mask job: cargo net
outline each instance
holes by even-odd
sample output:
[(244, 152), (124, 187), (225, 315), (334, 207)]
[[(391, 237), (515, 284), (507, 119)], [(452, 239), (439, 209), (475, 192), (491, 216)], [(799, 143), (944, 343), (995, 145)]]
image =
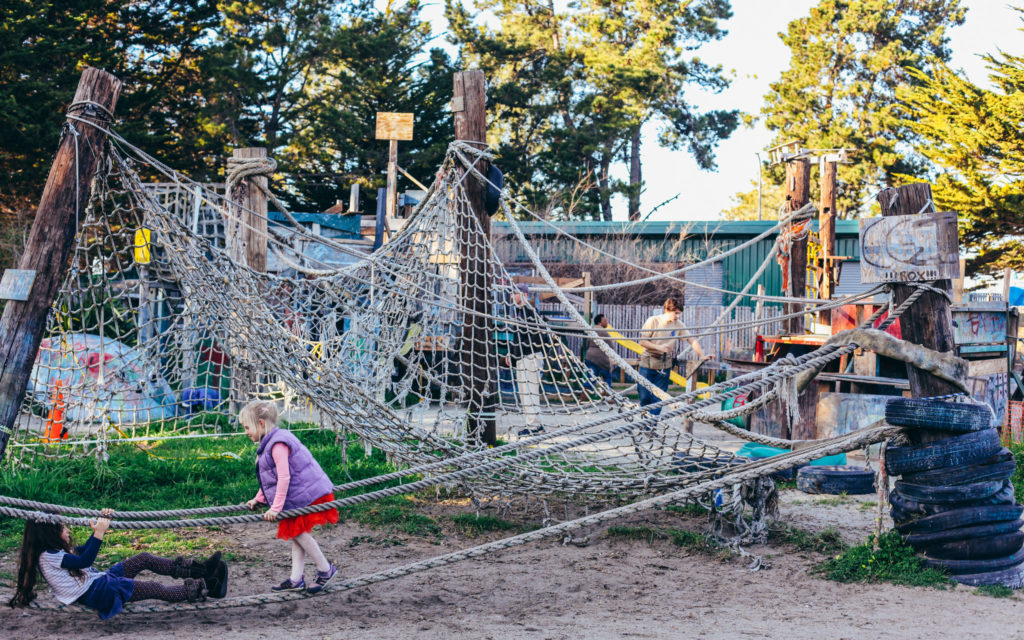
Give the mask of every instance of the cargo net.
[[(288, 423), (352, 433), (399, 464), (415, 466), (452, 460), (486, 449), (489, 433), (513, 443), (521, 439), (536, 452), (490, 473), (463, 477), (457, 482), (475, 495), (493, 497), (552, 495), (574, 499), (620, 502), (715, 477), (741, 458), (687, 433), (690, 419), (703, 419), (743, 437), (759, 438), (727, 424), (728, 414), (710, 412), (725, 398), (753, 390), (766, 402), (778, 396), (796, 375), (852, 349), (840, 346), (711, 387), (700, 400), (695, 392), (670, 397), (641, 377), (602, 339), (593, 342), (662, 401), (643, 409), (595, 376), (565, 344), (569, 329), (554, 327), (539, 314), (502, 266), (469, 203), (468, 186), (484, 178), (475, 168), (482, 156), (455, 142), (426, 197), (400, 231), (378, 250), (365, 256), (340, 242), (307, 233), (299, 224), (266, 230), (269, 259), (280, 267), (273, 273), (257, 272), (240, 259), (237, 240), (246, 229), (242, 209), (220, 191), (192, 183), (111, 133), (112, 141), (85, 211), (67, 278), (54, 305), (18, 421), (9, 459), (27, 465), (34, 456), (103, 455), (110, 443), (237, 434), (236, 410), (254, 396), (281, 401)], [(575, 332), (597, 338), (536, 257), (503, 200), (502, 205), (522, 247), (554, 292)], [(255, 164), (230, 169), (226, 194), (256, 185), (252, 176), (272, 174), (272, 167)], [(159, 176), (194, 199), (195, 208), (163, 197), (143, 180)], [(215, 216), (200, 221), (200, 204)], [(789, 444), (762, 437), (766, 444)]]

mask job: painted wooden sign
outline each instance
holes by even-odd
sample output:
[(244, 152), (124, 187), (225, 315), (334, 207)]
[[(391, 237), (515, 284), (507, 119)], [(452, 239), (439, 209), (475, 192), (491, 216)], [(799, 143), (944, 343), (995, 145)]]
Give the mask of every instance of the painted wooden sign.
[(376, 115), (376, 139), (391, 140), (413, 140), (413, 113), (378, 112)]
[(0, 299), (24, 301), (28, 300), (36, 274), (35, 270), (6, 269), (0, 281)]
[(952, 211), (904, 216), (882, 217), (863, 219), (860, 225), (861, 283), (896, 282), (918, 282), (959, 277), (957, 217)]

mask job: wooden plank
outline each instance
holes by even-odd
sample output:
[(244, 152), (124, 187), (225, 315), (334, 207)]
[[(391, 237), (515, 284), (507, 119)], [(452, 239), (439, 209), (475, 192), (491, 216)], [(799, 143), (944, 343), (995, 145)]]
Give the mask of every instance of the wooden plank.
[(413, 140), (414, 113), (378, 112), (376, 115), (376, 128), (375, 135), (376, 139), (385, 140)]
[(8, 300), (27, 301), (31, 293), (32, 286), (35, 280), (36, 274), (36, 270), (12, 269), (5, 269), (0, 284), (0, 299)]
[[(797, 158), (786, 162), (786, 185), (787, 211), (792, 212), (801, 208), (809, 202), (810, 162), (808, 158)], [(787, 294), (793, 297), (804, 297), (806, 293), (807, 247), (808, 238), (805, 234), (802, 239), (792, 241), (790, 249)], [(796, 335), (805, 333), (804, 316), (800, 315), (786, 321), (788, 333)], [(787, 303), (786, 313), (795, 313), (804, 309), (801, 303)]]
[(922, 282), (959, 277), (957, 216), (953, 211), (912, 215), (862, 219), (860, 223), (861, 267), (861, 283), (902, 282)]
[(998, 374), (1006, 374), (1008, 370), (1006, 358), (994, 358), (983, 360), (969, 361), (969, 367), (968, 376), (972, 378), (983, 377)]
[(69, 119), (52, 165), (18, 269), (37, 271), (31, 297), (24, 301), (11, 300), (6, 303), (0, 323), (0, 458), (4, 452), (22, 403), (27, 384), (46, 325), (46, 319), (66, 271), (71, 250), (77, 230), (76, 223), (89, 202), (91, 182), (100, 162), (106, 136), (105, 129), (110, 126), (121, 89), (121, 81), (105, 71), (88, 67), (82, 73), (69, 113), (87, 122)]

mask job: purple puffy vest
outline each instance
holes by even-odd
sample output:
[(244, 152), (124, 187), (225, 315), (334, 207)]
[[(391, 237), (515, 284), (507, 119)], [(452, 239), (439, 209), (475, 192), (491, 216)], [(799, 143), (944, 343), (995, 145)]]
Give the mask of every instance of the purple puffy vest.
[(288, 446), (290, 452), (288, 461), (291, 479), (283, 509), (288, 510), (308, 506), (317, 499), (332, 492), (333, 484), (306, 446), (301, 443), (296, 436), (286, 429), (274, 428), (262, 438), (257, 451), (257, 474), (260, 485), (268, 505), (272, 505), (275, 499), (278, 477), (271, 451), (275, 443), (281, 442)]

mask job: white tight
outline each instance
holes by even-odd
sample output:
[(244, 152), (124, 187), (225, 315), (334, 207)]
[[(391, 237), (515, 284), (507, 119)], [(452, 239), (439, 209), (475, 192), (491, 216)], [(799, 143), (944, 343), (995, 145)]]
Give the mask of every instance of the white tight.
[(292, 566), (290, 580), (294, 583), (303, 578), (305, 559), (307, 554), (311, 557), (320, 573), (330, 570), (330, 564), (324, 555), (315, 539), (307, 531), (291, 539), (291, 546)]

